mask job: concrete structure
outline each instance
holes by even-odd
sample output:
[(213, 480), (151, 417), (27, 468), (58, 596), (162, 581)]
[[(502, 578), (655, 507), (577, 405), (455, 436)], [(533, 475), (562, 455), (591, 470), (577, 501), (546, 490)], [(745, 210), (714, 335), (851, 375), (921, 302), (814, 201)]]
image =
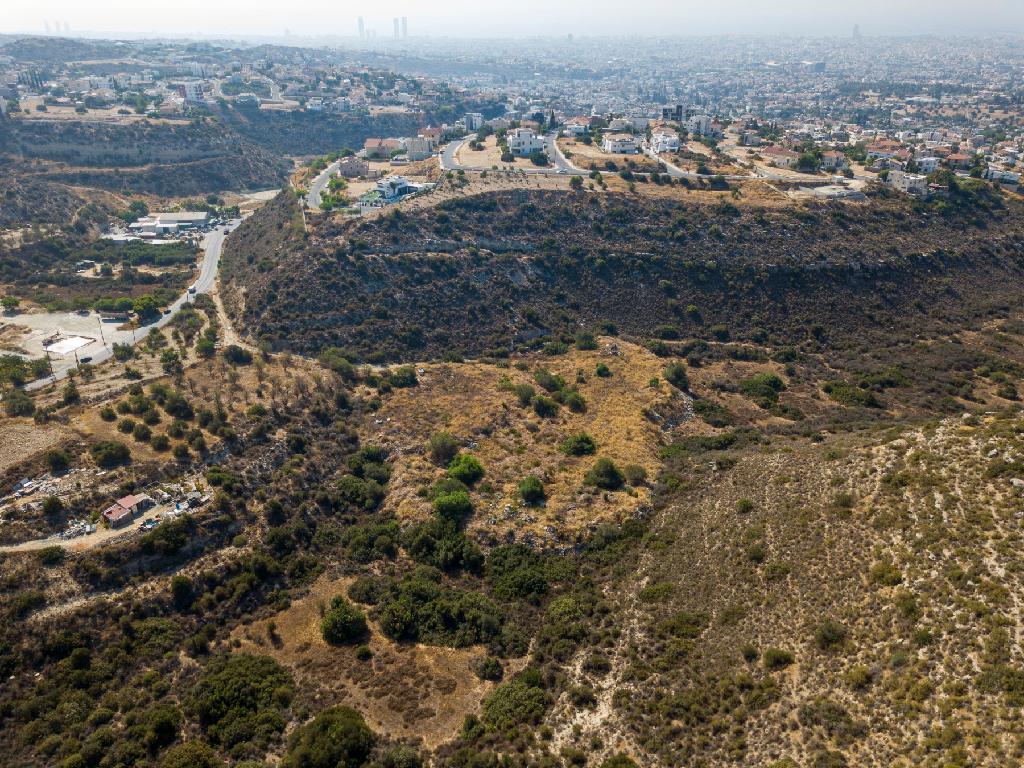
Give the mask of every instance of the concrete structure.
[(588, 134), (590, 129), (590, 119), (582, 117), (574, 117), (566, 121), (564, 125), (564, 130), (567, 136), (578, 137)]
[(933, 173), (938, 169), (940, 162), (939, 158), (935, 157), (923, 157), (915, 160), (915, 162), (919, 171), (920, 172), (927, 175)]
[(484, 116), (480, 113), (467, 113), (464, 117), (463, 121), (467, 132), (477, 131), (484, 126)]
[(128, 510), (115, 503), (108, 508), (102, 513), (102, 517), (108, 524), (112, 528), (118, 528), (129, 524), (133, 518), (133, 514)]
[(767, 162), (772, 163), (777, 167), (789, 169), (795, 167), (799, 159), (800, 155), (794, 151), (778, 147), (769, 147), (761, 151), (761, 155)]
[(376, 188), (360, 197), (356, 204), (359, 208), (381, 208), (397, 202), (407, 196), (425, 189), (424, 185), (411, 182), (401, 175), (392, 175), (377, 182)]
[(651, 142), (650, 146), (652, 151), (658, 154), (665, 152), (677, 152), (680, 148), (680, 143), (678, 135), (674, 132), (662, 131), (658, 131), (652, 134)]
[(687, 129), (691, 135), (702, 136), (710, 135), (712, 131), (712, 119), (709, 115), (703, 114), (698, 114), (690, 117), (687, 121)]
[(209, 212), (175, 212), (171, 213), (157, 213), (144, 217), (129, 225), (130, 229), (140, 234), (162, 234), (175, 233), (205, 227), (208, 223), (210, 216)]
[(636, 154), (638, 150), (637, 140), (632, 135), (626, 134), (606, 134), (603, 139), (602, 145), (602, 149), (606, 152), (614, 154)]
[(136, 515), (140, 514), (153, 505), (152, 499), (146, 495), (129, 495), (118, 500), (104, 511), (102, 515), (112, 529), (122, 527), (130, 523)]
[(832, 151), (827, 151), (822, 154), (821, 163), (822, 170), (843, 170), (848, 167), (848, 162), (846, 157), (842, 152)]
[(542, 137), (540, 137), (532, 130), (528, 128), (519, 128), (511, 130), (507, 135), (507, 141), (511, 154), (518, 156), (528, 156), (535, 152), (543, 152), (545, 149), (545, 143)]
[(341, 159), (338, 163), (338, 170), (341, 175), (347, 178), (355, 178), (368, 175), (369, 169), (369, 164), (364, 160), (354, 156), (350, 156)]
[(187, 102), (200, 102), (204, 101), (202, 82), (198, 81), (187, 81), (175, 84), (179, 96)]
[(411, 137), (403, 139), (403, 145), (409, 160), (412, 161), (424, 160), (432, 156), (433, 152), (433, 144), (429, 140), (419, 137)]
[(928, 184), (926, 176), (919, 174), (912, 174), (897, 170), (893, 170), (889, 172), (887, 183), (897, 190), (907, 194), (928, 194)]

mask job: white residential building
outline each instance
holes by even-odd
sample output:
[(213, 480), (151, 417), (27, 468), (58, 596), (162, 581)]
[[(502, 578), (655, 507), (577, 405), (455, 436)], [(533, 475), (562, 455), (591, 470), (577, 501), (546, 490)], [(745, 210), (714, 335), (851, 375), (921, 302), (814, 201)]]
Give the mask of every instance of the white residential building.
[(632, 135), (626, 134), (606, 134), (603, 140), (602, 147), (605, 152), (616, 154), (635, 154), (639, 151), (637, 141)]
[(467, 113), (463, 120), (466, 131), (470, 132), (479, 130), (484, 124), (484, 116), (480, 113)]
[(324, 110), (324, 100), (320, 97), (312, 97), (306, 101), (305, 108), (307, 111), (320, 112)]
[(427, 159), (433, 154), (433, 144), (430, 140), (420, 137), (410, 137), (402, 140), (403, 146), (407, 154), (410, 161), (415, 161)]
[(1021, 174), (1019, 173), (989, 165), (984, 174), (984, 178), (988, 180), (995, 181), (1007, 184), (1019, 184)]
[(827, 151), (822, 153), (821, 160), (821, 167), (825, 170), (843, 170), (848, 167), (848, 162), (846, 157), (842, 152), (834, 151)]
[(894, 188), (907, 194), (927, 194), (928, 190), (928, 184), (926, 176), (919, 174), (912, 174), (897, 170), (890, 170), (887, 182)]
[(650, 146), (652, 151), (659, 154), (665, 152), (677, 152), (680, 148), (680, 143), (678, 135), (673, 132), (660, 131), (652, 134), (651, 142)]
[(564, 128), (566, 134), (573, 137), (579, 137), (589, 133), (590, 125), (590, 119), (581, 117), (575, 117), (566, 121)]
[(535, 133), (532, 129), (526, 128), (516, 128), (508, 133), (506, 137), (510, 152), (514, 155), (519, 156), (528, 156), (535, 152), (543, 152), (545, 148), (545, 141)]
[(694, 135), (701, 136), (709, 135), (711, 133), (712, 119), (709, 115), (703, 114), (697, 114), (689, 118), (687, 122), (687, 128), (689, 132)]
[(940, 164), (939, 158), (935, 157), (924, 157), (915, 160), (918, 170), (922, 173), (927, 175), (935, 172), (938, 168)]

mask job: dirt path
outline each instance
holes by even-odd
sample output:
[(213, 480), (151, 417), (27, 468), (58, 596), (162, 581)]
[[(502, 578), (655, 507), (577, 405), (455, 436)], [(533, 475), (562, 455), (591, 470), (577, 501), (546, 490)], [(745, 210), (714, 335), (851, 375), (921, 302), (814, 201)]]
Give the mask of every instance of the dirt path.
[(151, 520), (157, 520), (159, 516), (174, 508), (169, 505), (159, 505), (143, 513), (127, 526), (114, 529), (98, 526), (94, 533), (68, 539), (56, 535), (44, 538), (31, 540), (14, 545), (0, 546), (0, 553), (37, 551), (52, 546), (58, 546), (72, 552), (86, 551), (122, 538), (127, 538), (141, 534), (141, 523)]

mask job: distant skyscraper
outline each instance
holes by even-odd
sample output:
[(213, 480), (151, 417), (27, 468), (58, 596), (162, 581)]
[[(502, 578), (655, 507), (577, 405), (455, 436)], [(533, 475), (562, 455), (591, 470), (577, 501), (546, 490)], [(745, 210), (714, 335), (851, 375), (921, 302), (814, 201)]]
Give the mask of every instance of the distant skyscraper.
[(65, 21), (64, 24), (64, 32), (66, 33), (70, 33), (70, 26), (69, 22)]
[(50, 25), (48, 21), (44, 20), (44, 26), (45, 34), (49, 34), (50, 30)]
[(400, 39), (400, 21), (398, 17), (394, 17), (393, 22), (394, 39)]
[(365, 38), (365, 25), (363, 17), (359, 15), (358, 20), (358, 33), (360, 38)]
[(861, 40), (861, 32), (859, 24), (856, 24), (853, 29), (853, 40)]
[(403, 16), (401, 20), (401, 29), (403, 38), (408, 38), (408, 21), (407, 17)]

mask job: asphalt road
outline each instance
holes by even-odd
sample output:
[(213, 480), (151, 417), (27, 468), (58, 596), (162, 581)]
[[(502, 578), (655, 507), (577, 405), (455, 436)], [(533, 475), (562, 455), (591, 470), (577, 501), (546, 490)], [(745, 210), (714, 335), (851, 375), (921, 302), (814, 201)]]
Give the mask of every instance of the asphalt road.
[(332, 177), (338, 170), (340, 163), (340, 159), (331, 164), (315, 178), (311, 185), (306, 197), (306, 206), (315, 210), (320, 210), (321, 201), (323, 192), (327, 187)]
[[(571, 173), (585, 175), (587, 172), (573, 166), (564, 156), (558, 148), (556, 142), (557, 133), (553, 132), (545, 135), (545, 145), (547, 153), (552, 165), (547, 167), (516, 168), (518, 171), (531, 175), (567, 175)], [(490, 171), (490, 168), (472, 166), (461, 164), (456, 160), (456, 154), (461, 146), (472, 139), (472, 135), (465, 138), (449, 142), (439, 155), (440, 168), (444, 171), (464, 171), (471, 172)]]
[[(113, 357), (113, 344), (135, 344), (145, 339), (151, 329), (164, 327), (173, 320), (174, 315), (193, 299), (195, 295), (211, 292), (216, 280), (222, 248), (226, 238), (225, 229), (232, 230), (242, 222), (239, 218), (225, 225), (221, 225), (206, 234), (203, 241), (204, 253), (199, 276), (193, 284), (196, 289), (196, 294), (185, 293), (169, 306), (163, 314), (151, 323), (133, 330), (119, 330), (113, 322), (105, 324), (96, 316), (103, 338), (78, 351), (78, 358), (89, 356), (92, 364), (99, 364)], [(49, 378), (41, 379), (28, 383), (24, 388), (28, 390), (37, 390), (65, 377), (77, 367), (75, 356), (71, 354), (62, 358), (52, 358), (54, 376)]]

